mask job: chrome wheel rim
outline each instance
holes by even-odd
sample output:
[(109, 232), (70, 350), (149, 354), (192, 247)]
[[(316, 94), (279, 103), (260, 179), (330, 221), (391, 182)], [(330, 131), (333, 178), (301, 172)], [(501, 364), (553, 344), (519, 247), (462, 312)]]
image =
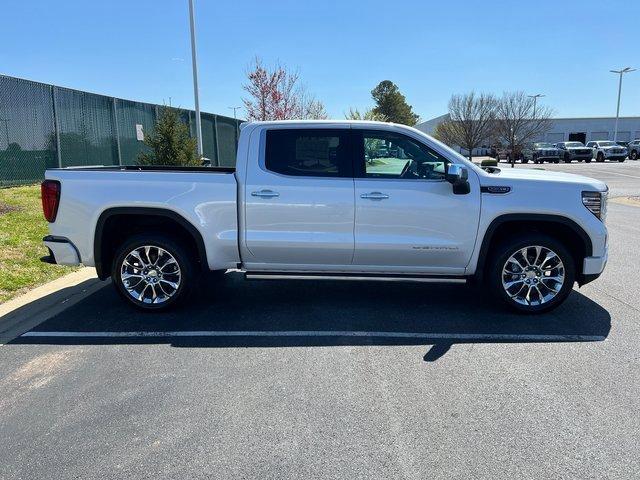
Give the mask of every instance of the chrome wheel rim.
[(513, 253), (504, 264), (501, 275), (503, 288), (509, 297), (518, 304), (526, 306), (535, 306), (544, 304), (549, 302), (557, 296), (565, 282), (565, 270), (563, 262), (557, 254), (547, 247), (532, 245), (520, 249)]
[(120, 277), (123, 285), (128, 294), (137, 301), (146, 304), (162, 304), (174, 296), (180, 287), (182, 278), (180, 267), (176, 259), (166, 250), (160, 247), (151, 245), (144, 245), (131, 250), (125, 257), (120, 270)]

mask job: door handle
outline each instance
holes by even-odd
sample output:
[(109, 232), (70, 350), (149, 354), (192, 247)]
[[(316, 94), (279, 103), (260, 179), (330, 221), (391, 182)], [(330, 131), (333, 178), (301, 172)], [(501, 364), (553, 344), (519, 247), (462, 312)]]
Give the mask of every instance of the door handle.
[(279, 193), (274, 191), (265, 189), (266, 190), (255, 191), (250, 194), (255, 197), (268, 198), (279, 197)]
[(371, 192), (369, 193), (365, 193), (360, 195), (360, 198), (365, 199), (377, 200), (388, 199), (389, 195), (379, 192)]

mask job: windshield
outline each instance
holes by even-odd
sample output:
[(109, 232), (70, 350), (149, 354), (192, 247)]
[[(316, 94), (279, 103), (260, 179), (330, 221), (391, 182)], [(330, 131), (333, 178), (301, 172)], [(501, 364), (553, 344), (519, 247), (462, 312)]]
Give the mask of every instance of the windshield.
[(536, 148), (551, 148), (553, 144), (544, 142), (538, 142), (540, 143), (535, 143), (534, 146)]
[(617, 146), (617, 144), (611, 141), (605, 141), (601, 142), (598, 142), (598, 145), (602, 147), (611, 146)]
[(585, 145), (580, 142), (567, 142), (565, 145), (568, 147), (582, 147)]

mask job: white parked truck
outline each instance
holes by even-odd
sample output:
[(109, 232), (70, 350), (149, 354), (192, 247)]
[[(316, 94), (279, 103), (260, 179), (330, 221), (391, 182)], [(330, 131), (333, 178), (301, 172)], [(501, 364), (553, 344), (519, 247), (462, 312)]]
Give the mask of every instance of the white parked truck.
[(49, 169), (42, 187), (44, 213), (51, 233), (43, 239), (50, 252), (43, 260), (51, 263), (95, 266), (100, 279), (112, 278), (117, 291), (130, 303), (145, 310), (161, 310), (184, 300), (203, 271), (242, 270), (248, 278), (481, 283), (508, 305), (522, 312), (543, 312), (558, 306), (570, 293), (576, 280), (580, 286), (599, 277), (607, 261), (607, 230), (604, 223), (608, 186), (594, 179), (556, 172), (518, 169), (480, 168), (443, 144), (413, 128), (389, 123), (349, 121), (283, 121), (245, 123), (240, 132), (236, 168), (208, 167), (106, 167)]

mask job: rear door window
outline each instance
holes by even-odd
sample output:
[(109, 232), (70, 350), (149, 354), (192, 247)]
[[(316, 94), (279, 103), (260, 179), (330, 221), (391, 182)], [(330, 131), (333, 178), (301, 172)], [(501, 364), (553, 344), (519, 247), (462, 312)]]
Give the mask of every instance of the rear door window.
[(292, 176), (331, 177), (352, 177), (352, 162), (349, 153), (349, 131), (345, 129), (279, 129), (266, 131), (265, 167), (271, 172)]

